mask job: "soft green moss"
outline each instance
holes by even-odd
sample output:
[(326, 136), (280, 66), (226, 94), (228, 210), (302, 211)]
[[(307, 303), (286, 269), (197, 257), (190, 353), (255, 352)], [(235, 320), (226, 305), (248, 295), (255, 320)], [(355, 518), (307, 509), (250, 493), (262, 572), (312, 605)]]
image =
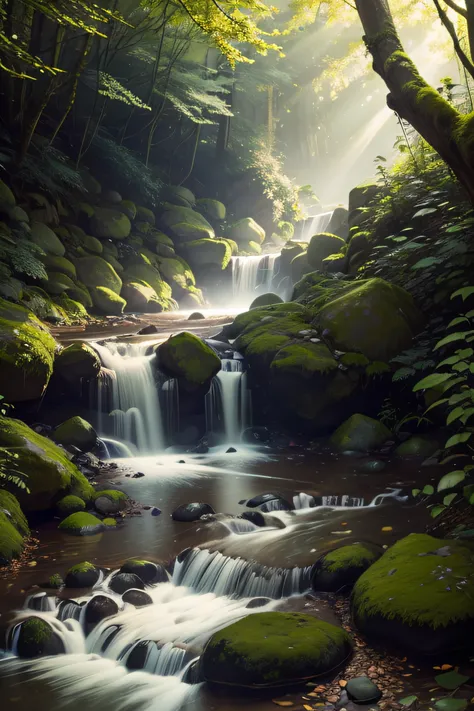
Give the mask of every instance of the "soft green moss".
[(187, 207), (176, 206), (170, 205), (161, 217), (161, 222), (164, 227), (165, 231), (171, 235), (175, 241), (184, 242), (205, 238), (214, 238), (215, 234), (213, 228), (201, 214)]
[(265, 231), (253, 218), (247, 217), (249, 218), (243, 218), (234, 223), (229, 229), (228, 236), (238, 244), (248, 245), (251, 241), (258, 245), (261, 245), (265, 239)]
[(0, 489), (0, 509), (4, 513), (8, 512), (7, 516), (9, 520), (17, 530), (24, 536), (29, 536), (30, 532), (27, 520), (21, 509), (18, 499), (12, 494), (4, 489)]
[(95, 491), (93, 495), (93, 501), (100, 497), (104, 496), (115, 502), (121, 502), (129, 500), (127, 496), (123, 491), (111, 489), (106, 489), (108, 490), (103, 490)]
[(72, 279), (76, 279), (76, 269), (74, 265), (71, 261), (64, 257), (57, 256), (49, 254), (45, 254), (42, 258), (42, 260), (45, 265), (47, 269), (48, 273), (52, 273), (57, 272), (65, 274)]
[(65, 532), (78, 535), (85, 535), (89, 533), (97, 533), (104, 529), (102, 521), (95, 516), (86, 512), (78, 512), (70, 515), (59, 524), (58, 528)]
[(290, 340), (288, 336), (280, 335), (274, 335), (270, 333), (265, 333), (253, 338), (246, 350), (246, 355), (249, 359), (259, 356), (264, 359), (264, 362), (269, 366), (274, 357)]
[(89, 451), (96, 445), (97, 435), (93, 427), (85, 420), (79, 416), (75, 416), (60, 424), (53, 432), (53, 439), (57, 444), (66, 445), (72, 445), (84, 451)]
[(62, 257), (65, 253), (65, 249), (61, 241), (51, 228), (40, 222), (33, 222), (31, 224), (31, 233), (30, 237), (31, 241), (38, 245), (46, 254), (48, 254)]
[(111, 518), (104, 518), (102, 521), (103, 524), (109, 528), (112, 528), (117, 526), (117, 522), (115, 519)]
[(20, 556), (23, 549), (24, 542), (22, 534), (16, 529), (11, 520), (3, 511), (0, 507), (0, 566), (9, 564), (11, 560)]
[(105, 287), (119, 294), (122, 286), (122, 281), (111, 265), (105, 260), (98, 256), (90, 256), (80, 258), (75, 261), (78, 277), (88, 288), (99, 287)]
[(131, 229), (131, 224), (129, 218), (121, 211), (108, 208), (96, 208), (94, 216), (91, 219), (91, 230), (97, 238), (108, 238), (118, 240), (123, 240), (129, 236)]
[(56, 298), (56, 302), (65, 312), (69, 321), (82, 321), (87, 319), (88, 315), (87, 310), (83, 304), (70, 298), (66, 294), (62, 294)]
[(53, 589), (59, 589), (64, 586), (64, 581), (61, 576), (61, 575), (57, 573), (52, 575), (51, 575), (49, 579), (48, 580), (48, 587), (52, 588)]
[(313, 236), (310, 241), (306, 255), (309, 265), (314, 269), (321, 270), (324, 266), (323, 261), (326, 257), (340, 252), (345, 246), (345, 241), (341, 238), (335, 235), (327, 233), (320, 233)]
[(57, 503), (56, 507), (59, 514), (66, 517), (70, 514), (82, 511), (84, 511), (86, 507), (85, 503), (82, 499), (77, 496), (69, 495), (64, 497)]
[(292, 314), (300, 314), (303, 320), (310, 320), (310, 313), (303, 305), (292, 302), (276, 304), (265, 307), (256, 308), (240, 314), (235, 318), (233, 322), (227, 329), (227, 334), (230, 338), (234, 339), (242, 333), (245, 329), (254, 325), (260, 325), (262, 319), (270, 317), (276, 320)]
[(98, 287), (91, 287), (91, 295), (95, 308), (105, 315), (121, 315), (123, 312), (126, 305), (126, 300), (107, 287), (98, 286)]
[(355, 544), (340, 547), (324, 555), (322, 563), (322, 568), (330, 572), (335, 572), (350, 567), (357, 567), (366, 568), (378, 559), (379, 554), (362, 543), (353, 543)]
[[(296, 313), (278, 313), (274, 315), (267, 314), (262, 317), (266, 320), (259, 323), (254, 323), (246, 327), (240, 334), (234, 343), (236, 349), (245, 352), (254, 339), (262, 335), (283, 335), (289, 338), (294, 338), (298, 337), (300, 332), (308, 328), (308, 321), (304, 320), (304, 314)], [(264, 309), (255, 309), (252, 313), (261, 313)], [(265, 307), (268, 309), (273, 307)]]
[(20, 636), (21, 640), (20, 644), (23, 646), (34, 646), (43, 645), (49, 642), (53, 634), (52, 628), (47, 621), (37, 617), (30, 617), (22, 623)]
[(55, 359), (54, 370), (67, 380), (71, 382), (77, 382), (82, 378), (88, 379), (97, 378), (101, 368), (101, 362), (95, 350), (86, 343), (76, 342), (63, 349)]
[(291, 344), (282, 348), (275, 357), (271, 365), (272, 369), (290, 372), (297, 372), (309, 377), (317, 373), (325, 373), (337, 369), (338, 365), (328, 348), (322, 343), (315, 344), (307, 343), (302, 344)]
[(211, 220), (220, 221), (224, 220), (226, 216), (226, 209), (225, 205), (221, 202), (217, 200), (211, 199), (203, 198), (198, 200), (197, 201), (197, 210), (203, 214)]
[(249, 310), (275, 304), (283, 303), (283, 299), (276, 294), (270, 292), (270, 293), (263, 294), (257, 297), (250, 305)]
[[(359, 619), (379, 616), (391, 620), (400, 620), (405, 623), (417, 625), (424, 624), (436, 629), (457, 622), (472, 620), (474, 616), (474, 580), (473, 575), (474, 555), (472, 549), (454, 540), (440, 540), (424, 534), (412, 534), (396, 543), (373, 565), (359, 579), (354, 589), (352, 604)], [(443, 548), (447, 554), (436, 555), (436, 551)]]
[(78, 575), (76, 574), (86, 573), (90, 571), (95, 571), (97, 566), (87, 561), (73, 565), (67, 572), (69, 574)]
[(156, 352), (160, 367), (169, 374), (179, 378), (190, 386), (198, 386), (208, 382), (221, 369), (221, 361), (214, 351), (203, 341), (192, 333), (182, 332), (170, 338), (158, 347)]
[(355, 451), (369, 451), (382, 445), (391, 437), (391, 432), (383, 423), (362, 414), (356, 413), (346, 420), (334, 433), (331, 438), (331, 443), (337, 448), (342, 451), (348, 450)]
[(140, 221), (145, 222), (153, 226), (155, 225), (155, 216), (152, 210), (142, 206), (137, 205), (136, 210), (136, 219)]
[(194, 268), (202, 268), (208, 265), (215, 265), (224, 270), (229, 264), (232, 254), (232, 249), (226, 240), (220, 239), (202, 239), (185, 243), (182, 247), (183, 253), (190, 265)]

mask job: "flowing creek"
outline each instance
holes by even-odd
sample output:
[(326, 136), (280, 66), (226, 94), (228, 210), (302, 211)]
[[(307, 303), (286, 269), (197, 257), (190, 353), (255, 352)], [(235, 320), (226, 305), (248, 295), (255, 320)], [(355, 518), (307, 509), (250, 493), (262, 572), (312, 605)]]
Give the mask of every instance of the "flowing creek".
[[(165, 449), (168, 412), (174, 388), (153, 387), (149, 341), (93, 343), (107, 371), (96, 394), (99, 432), (110, 437), (108, 448), (113, 455), (133, 454), (115, 459), (117, 468), (98, 480), (99, 487), (116, 486), (145, 507), (125, 519), (115, 530), (88, 537), (69, 536), (57, 530), (57, 521), (41, 525), (36, 533), (40, 541), (33, 566), (21, 566), (15, 578), (0, 579), (1, 625), (4, 629), (33, 610), (53, 623), (67, 650), (64, 656), (24, 661), (10, 656), (0, 662), (0, 684), (7, 696), (7, 709), (26, 709), (34, 693), (36, 711), (167, 711), (186, 709), (236, 710), (250, 703), (245, 694), (224, 694), (193, 683), (196, 661), (210, 636), (224, 626), (247, 615), (271, 609), (310, 609), (325, 619), (337, 622), (324, 597), (308, 603), (309, 570), (320, 554), (344, 542), (365, 541), (388, 545), (404, 535), (425, 528), (425, 510), (404, 501), (403, 493), (422, 478), (431, 483), (437, 473), (416, 465), (389, 461), (381, 473), (364, 473), (361, 458), (333, 454), (322, 444), (309, 447), (292, 441), (278, 449), (240, 444), (240, 433), (249, 423), (250, 405), (241, 361), (226, 358), (206, 401), (206, 420), (224, 432), (224, 442), (201, 454)], [(132, 556), (162, 563), (167, 567), (169, 580), (147, 589), (154, 604), (136, 610), (108, 588), (111, 573)], [(42, 594), (41, 582), (85, 559), (107, 570), (93, 591), (61, 590), (58, 596)], [(276, 491), (295, 507), (291, 511), (278, 510), (271, 502), (261, 509), (274, 518), (274, 526), (260, 529), (249, 521), (235, 517), (245, 510), (244, 502), (266, 491)], [(99, 592), (113, 598), (120, 607), (118, 614), (103, 621), (87, 636), (83, 633), (88, 600)], [(170, 515), (179, 505), (195, 501), (208, 502), (218, 514), (191, 524), (175, 522)], [(251, 708), (261, 711), (275, 707), (267, 698), (252, 698)], [(270, 598), (262, 608), (248, 608), (251, 598)], [(64, 604), (68, 597), (85, 606)], [(135, 471), (145, 475), (139, 479), (130, 478)], [(230, 443), (236, 451), (227, 452)]]

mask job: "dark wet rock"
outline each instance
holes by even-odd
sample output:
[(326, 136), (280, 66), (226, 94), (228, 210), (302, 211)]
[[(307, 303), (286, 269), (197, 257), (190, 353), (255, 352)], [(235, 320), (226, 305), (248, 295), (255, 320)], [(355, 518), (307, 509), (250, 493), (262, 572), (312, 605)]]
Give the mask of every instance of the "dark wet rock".
[(381, 460), (369, 460), (358, 463), (356, 467), (357, 471), (363, 472), (376, 473), (384, 470), (386, 466), (385, 462)]
[(60, 637), (56, 634), (52, 625), (44, 619), (32, 616), (28, 618), (15, 627), (15, 631), (19, 631), (17, 641), (17, 653), (20, 658), (33, 658), (56, 655), (65, 653), (64, 645)]
[(424, 436), (412, 436), (396, 448), (395, 453), (398, 457), (408, 458), (413, 457), (424, 457), (424, 458), (433, 456), (439, 449), (439, 443), (434, 439)]
[(260, 508), (262, 511), (267, 513), (273, 511), (288, 511), (292, 509), (292, 505), (279, 494), (274, 492), (268, 492), (254, 497), (248, 501), (246, 505), (250, 508)]
[(198, 684), (204, 681), (204, 680), (201, 674), (199, 660), (196, 660), (187, 667), (182, 678), (182, 682), (189, 684)]
[(128, 655), (126, 662), (126, 668), (131, 671), (138, 671), (144, 669), (148, 656), (151, 651), (156, 649), (156, 642), (148, 640), (140, 641), (134, 644)]
[(179, 465), (180, 464), (184, 464), (186, 463), (185, 460), (178, 460)]
[(202, 441), (198, 443), (198, 444), (193, 450), (194, 453), (199, 454), (205, 454), (209, 452), (209, 446), (204, 442)]
[(205, 319), (205, 317), (202, 313), (198, 312), (194, 312), (189, 315), (188, 320), (200, 320)]
[(85, 607), (84, 619), (87, 630), (89, 631), (100, 622), (105, 619), (117, 615), (119, 608), (115, 600), (108, 596), (100, 594), (92, 597), (87, 603)]
[(249, 601), (250, 602), (246, 605), (246, 609), (253, 609), (262, 607), (270, 603), (272, 599), (263, 597), (258, 597), (260, 598), (255, 598)]
[(159, 331), (158, 327), (155, 325), (151, 324), (149, 325), (144, 327), (140, 330), (138, 331), (138, 335), (146, 335), (158, 333)]
[(142, 607), (147, 606), (153, 604), (153, 601), (150, 595), (142, 590), (134, 589), (130, 589), (123, 594), (122, 598), (123, 602), (128, 603), (136, 607)]
[(145, 583), (136, 574), (124, 573), (116, 573), (110, 581), (109, 586), (112, 591), (121, 594), (125, 593), (128, 590), (135, 588), (143, 590), (145, 587)]
[(145, 474), (142, 472), (135, 472), (137, 473), (133, 474), (132, 478), (135, 479), (141, 478), (145, 477)]
[(200, 667), (203, 678), (208, 682), (230, 686), (251, 688), (274, 687), (300, 683), (333, 670), (342, 664), (350, 655), (352, 647), (349, 635), (342, 629), (306, 614), (277, 612), (262, 612), (244, 618), (214, 634), (207, 645), (201, 658)]
[(100, 577), (100, 571), (94, 564), (87, 562), (82, 562), (71, 567), (68, 571), (65, 578), (65, 584), (67, 588), (86, 588), (93, 587), (98, 581)]
[(168, 577), (164, 566), (148, 561), (140, 559), (129, 559), (121, 566), (120, 573), (136, 575), (145, 583), (149, 584), (168, 581)]
[(215, 513), (214, 509), (207, 503), (203, 503), (193, 502), (194, 503), (185, 504), (178, 507), (172, 514), (173, 520), (183, 522), (193, 522), (199, 520), (202, 516)]
[(381, 699), (382, 695), (381, 691), (372, 680), (364, 676), (363, 676), (352, 679), (349, 680), (345, 688), (346, 693), (351, 700), (358, 704), (364, 704), (375, 703)]
[(101, 647), (101, 653), (105, 653), (108, 648), (115, 638), (119, 633), (122, 627), (118, 625), (112, 625), (107, 628), (106, 633), (106, 637)]
[(383, 445), (391, 436), (390, 430), (381, 422), (360, 413), (355, 413), (340, 426), (333, 434), (331, 438), (331, 442), (335, 447), (341, 451), (354, 450), (361, 452), (369, 451), (377, 448)]
[(382, 555), (383, 551), (380, 547), (364, 543), (354, 543), (336, 549), (325, 554), (319, 559), (313, 567), (311, 575), (311, 584), (314, 591), (321, 592), (336, 592), (344, 588), (352, 587), (360, 576)]
[(226, 453), (235, 453), (238, 451), (233, 447), (229, 447), (226, 451)]
[(240, 518), (247, 520), (253, 523), (257, 526), (262, 527), (284, 528), (286, 527), (284, 522), (277, 518), (261, 512), (259, 511), (244, 511), (240, 516)]
[(265, 427), (252, 427), (244, 430), (241, 437), (243, 442), (250, 444), (257, 444), (266, 443), (270, 441), (271, 437), (271, 432)]
[(274, 500), (277, 500), (282, 498), (281, 494), (274, 492), (268, 492), (256, 496), (251, 499), (247, 501), (246, 505), (250, 508), (255, 508), (259, 507), (264, 504)]
[(189, 547), (180, 552), (176, 558), (176, 562), (181, 563), (185, 561), (190, 554), (191, 554), (193, 550), (193, 549)]
[(153, 507), (151, 510), (151, 515), (154, 516), (158, 516), (162, 513), (160, 509), (156, 507)]

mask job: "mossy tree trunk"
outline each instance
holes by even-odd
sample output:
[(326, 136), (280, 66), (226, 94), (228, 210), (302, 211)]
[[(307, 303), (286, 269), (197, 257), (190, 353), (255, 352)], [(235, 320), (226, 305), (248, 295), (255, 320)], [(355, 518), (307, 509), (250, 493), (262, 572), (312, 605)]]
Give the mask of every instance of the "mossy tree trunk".
[(373, 58), (373, 69), (381, 76), (388, 88), (387, 105), (415, 128), (418, 132), (439, 154), (464, 186), (470, 198), (474, 203), (474, 113), (466, 115), (459, 112), (452, 106), (432, 87), (421, 77), (415, 65), (405, 53), (394, 24), (389, 5), (387, 0), (356, 0), (356, 6), (365, 33), (364, 40)]

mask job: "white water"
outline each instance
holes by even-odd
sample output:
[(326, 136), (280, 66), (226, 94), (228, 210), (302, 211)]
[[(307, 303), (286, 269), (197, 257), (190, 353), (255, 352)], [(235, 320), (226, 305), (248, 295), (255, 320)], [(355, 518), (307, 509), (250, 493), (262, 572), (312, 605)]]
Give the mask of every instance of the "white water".
[(212, 381), (210, 390), (206, 397), (206, 411), (207, 429), (213, 433), (218, 425), (223, 430), (226, 444), (236, 444), (240, 442), (242, 432), (249, 424), (250, 400), (250, 394), (247, 388), (246, 375), (243, 371), (241, 359), (222, 359), (221, 369)]
[(134, 446), (139, 453), (153, 453), (164, 449), (164, 435), (157, 389), (151, 363), (155, 356), (144, 355), (149, 344), (118, 343), (111, 341), (103, 344), (91, 343), (99, 355), (104, 366), (99, 379), (97, 403), (99, 436), (109, 434), (110, 420), (112, 420), (112, 436), (130, 446)]
[(304, 222), (302, 235), (299, 241), (304, 242), (309, 242), (312, 236), (326, 231), (330, 222), (334, 211), (325, 212), (309, 218)]
[(280, 253), (257, 256), (242, 256), (232, 257), (232, 275), (233, 303), (243, 308), (247, 308), (258, 295), (270, 292), (278, 293), (278, 285), (273, 283), (277, 273)]

